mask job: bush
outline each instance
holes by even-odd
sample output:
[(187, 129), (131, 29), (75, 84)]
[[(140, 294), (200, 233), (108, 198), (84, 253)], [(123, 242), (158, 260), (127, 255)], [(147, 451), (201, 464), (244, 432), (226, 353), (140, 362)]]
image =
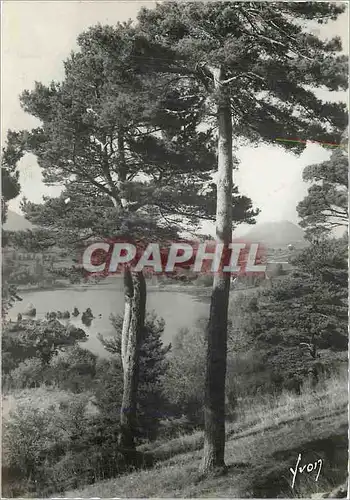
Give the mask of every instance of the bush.
[(98, 359), (96, 365), (96, 376), (93, 390), (94, 394), (95, 402), (101, 414), (113, 416), (119, 421), (119, 416), (123, 393), (123, 373), (121, 363), (118, 358), (115, 357), (110, 359)]
[(194, 282), (195, 285), (199, 286), (208, 287), (212, 287), (213, 285), (213, 280), (214, 278), (212, 274), (202, 274), (198, 276), (198, 277)]
[(39, 387), (42, 385), (53, 386), (76, 393), (92, 390), (96, 373), (96, 363), (97, 357), (89, 351), (78, 346), (74, 346), (69, 348), (64, 352), (60, 353), (57, 357), (53, 358), (49, 365), (42, 363), (40, 359), (36, 358), (31, 358), (19, 363), (17, 367), (4, 376), (3, 381), (3, 390), (32, 388)]
[(72, 348), (68, 348), (65, 352), (53, 359), (50, 366), (47, 370), (46, 380), (58, 387), (64, 390), (71, 391), (75, 393), (80, 393), (85, 391), (92, 390), (96, 374), (96, 369), (97, 357), (89, 351), (78, 346), (73, 346)]
[(237, 412), (238, 402), (248, 397), (254, 397), (261, 394), (274, 392), (274, 384), (272, 374), (266, 368), (264, 352), (260, 352), (254, 349), (250, 349), (245, 352), (241, 352), (237, 353), (229, 352), (227, 360), (226, 390), (227, 404), (227, 419), (234, 422), (237, 418)]
[(19, 365), (19, 364), (27, 359), (34, 358), (40, 359), (43, 365), (48, 365), (54, 356), (64, 349), (75, 345), (79, 342), (86, 341), (87, 337), (84, 331), (71, 325), (65, 326), (55, 319), (50, 321), (26, 319), (15, 323), (5, 323), (2, 333), (2, 344), (3, 362), (2, 369), (4, 373), (8, 373)]
[(19, 407), (4, 424), (3, 431), (3, 464), (7, 473), (3, 485), (3, 495), (8, 496), (13, 496), (13, 492), (32, 493), (42, 491), (47, 485), (47, 466), (56, 461), (63, 455), (68, 445), (69, 434), (66, 427), (63, 423), (62, 415), (52, 408), (44, 410), (28, 407)]
[(163, 379), (164, 393), (169, 403), (169, 413), (175, 418), (180, 418), (185, 415), (193, 428), (203, 424), (203, 403), (206, 349), (205, 331), (198, 325), (191, 330), (182, 329), (174, 340), (174, 347), (172, 356), (169, 359), (169, 367), (167, 372)]
[(3, 427), (3, 495), (7, 497), (28, 495), (33, 496), (46, 496), (110, 477), (126, 470), (123, 458), (118, 451), (118, 440), (119, 425), (113, 417), (109, 419), (104, 416), (89, 415), (87, 409), (88, 397), (72, 395), (67, 401), (47, 408), (36, 408), (27, 401), (10, 414)]
[(15, 389), (36, 388), (43, 384), (47, 379), (45, 376), (45, 368), (42, 364), (40, 360), (36, 358), (31, 358), (24, 361), (18, 365), (15, 369), (11, 371), (7, 378), (7, 388)]

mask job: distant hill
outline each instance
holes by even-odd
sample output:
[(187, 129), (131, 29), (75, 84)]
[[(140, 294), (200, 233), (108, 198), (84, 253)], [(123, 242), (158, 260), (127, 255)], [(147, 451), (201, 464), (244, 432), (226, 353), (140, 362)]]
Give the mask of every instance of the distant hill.
[(8, 210), (7, 219), (6, 223), (3, 226), (4, 229), (10, 231), (19, 231), (33, 228), (33, 226), (30, 222), (25, 219), (25, 217), (17, 213), (10, 210)]
[(284, 221), (270, 222), (257, 224), (244, 235), (244, 239), (251, 242), (260, 243), (264, 245), (268, 248), (274, 249), (285, 248), (290, 244), (291, 244), (298, 248), (306, 246), (308, 245), (304, 238), (304, 231), (297, 225), (289, 221)]

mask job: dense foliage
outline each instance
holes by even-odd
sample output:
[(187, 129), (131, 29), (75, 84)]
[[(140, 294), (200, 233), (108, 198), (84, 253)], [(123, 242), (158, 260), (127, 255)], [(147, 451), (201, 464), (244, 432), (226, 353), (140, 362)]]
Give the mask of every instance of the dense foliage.
[[(203, 116), (200, 110), (201, 96), (180, 82), (175, 85), (171, 76), (164, 74), (162, 67), (152, 66), (141, 60), (147, 55), (156, 57), (156, 46), (130, 24), (120, 24), (114, 27), (94, 26), (78, 37), (79, 51), (72, 54), (65, 62), (65, 76), (62, 82), (53, 82), (47, 86), (37, 82), (33, 91), (25, 91), (20, 98), (23, 109), (40, 120), (41, 126), (33, 130), (9, 133), (5, 151), (17, 150), (17, 163), (25, 153), (34, 153), (42, 170), (45, 184), (59, 183), (64, 190), (59, 198), (46, 197), (43, 204), (34, 204), (25, 199), (22, 207), (27, 217), (40, 228), (26, 234), (17, 244), (49, 246), (55, 244), (69, 244), (77, 248), (90, 237), (100, 238), (121, 235), (146, 239), (155, 236), (161, 239), (175, 237), (178, 226), (196, 228), (201, 218), (214, 220), (216, 191), (211, 176), (215, 168), (215, 143), (212, 129), (199, 131)], [(250, 199), (239, 195), (235, 186), (232, 195), (236, 224), (243, 222), (253, 223), (258, 211), (253, 209)]]
[(274, 374), (276, 385), (298, 388), (313, 367), (321, 371), (329, 365), (345, 357), (336, 353), (346, 352), (348, 344), (348, 329), (347, 248), (347, 240), (340, 240), (326, 240), (312, 245), (301, 252), (294, 260), (296, 270), (292, 275), (275, 282), (271, 288), (259, 291), (240, 304), (243, 311), (242, 320), (236, 328), (240, 328), (244, 334), (251, 338), (258, 349), (265, 354), (265, 361)]
[(346, 229), (348, 222), (348, 174), (349, 170), (348, 155), (346, 149), (347, 134), (345, 134), (340, 148), (336, 148), (331, 154), (330, 159), (321, 163), (307, 166), (304, 170), (303, 177), (305, 181), (312, 182), (312, 186), (308, 190), (308, 194), (297, 206), (298, 213), (301, 220), (301, 226), (306, 228), (306, 232), (309, 239), (316, 239), (322, 236), (329, 235), (334, 228), (342, 228)]
[[(17, 163), (21, 156), (21, 152), (15, 147), (9, 147), (2, 151), (1, 164), (1, 223), (3, 224), (7, 221), (8, 202), (18, 196), (20, 192), (19, 175), (18, 167)], [(16, 287), (12, 280), (12, 275), (13, 267), (4, 265), (4, 250), (8, 244), (8, 232), (2, 228), (2, 236), (1, 240), (2, 254), (2, 266), (1, 270), (2, 274), (2, 316), (6, 315), (7, 311), (13, 304), (17, 298)], [(11, 137), (17, 135), (14, 133), (9, 133), (8, 137), (11, 142)]]
[[(274, 2), (270, 3), (212, 2), (168, 2), (153, 9), (142, 8), (138, 17), (140, 27), (147, 38), (168, 53), (168, 59), (163, 61), (163, 69), (181, 82), (188, 80), (189, 87), (196, 88), (196, 95), (201, 96), (201, 111), (211, 123), (216, 119), (213, 106), (215, 102), (214, 68), (222, 67), (226, 77), (222, 83), (231, 102), (233, 122), (233, 135), (256, 141), (274, 142), (277, 137), (289, 138), (302, 137), (337, 143), (347, 122), (346, 104), (323, 102), (316, 97), (312, 89), (322, 86), (335, 90), (347, 88), (347, 56), (339, 55), (341, 43), (339, 38), (324, 41), (308, 31), (305, 24), (306, 19), (314, 18), (323, 23), (336, 18), (345, 9), (338, 4), (325, 3), (321, 5), (314, 3)], [(305, 146), (285, 143), (286, 148), (298, 151)]]
[(25, 319), (14, 323), (10, 321), (4, 325), (2, 336), (2, 367), (3, 373), (8, 373), (22, 362), (28, 359), (38, 357), (43, 365), (49, 364), (52, 359), (59, 351), (82, 341), (87, 340), (87, 336), (83, 330), (72, 325), (67, 326), (63, 325), (57, 320), (49, 320), (51, 321)]
[[(20, 192), (18, 162), (21, 157), (21, 149), (14, 145), (2, 150), (1, 165), (1, 201), (2, 223), (6, 222), (7, 214), (8, 202), (18, 196)], [(10, 132), (7, 139), (11, 142), (16, 136), (15, 132)]]

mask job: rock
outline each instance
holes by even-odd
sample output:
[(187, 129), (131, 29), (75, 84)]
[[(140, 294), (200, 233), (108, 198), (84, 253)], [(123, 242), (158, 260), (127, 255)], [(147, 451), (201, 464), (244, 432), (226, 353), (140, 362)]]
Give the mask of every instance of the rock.
[(67, 332), (70, 334), (72, 334), (77, 330), (79, 329), (75, 326), (73, 325), (68, 325), (67, 330)]
[(81, 319), (83, 324), (87, 326), (90, 326), (92, 322), (92, 317), (85, 312), (84, 312)]
[(36, 314), (36, 309), (32, 303), (31, 303), (29, 304), (28, 304), (23, 313), (24, 315), (31, 316), (35, 316)]
[(72, 313), (72, 316), (76, 317), (80, 314), (78, 309), (75, 307), (74, 308), (74, 309)]
[(76, 341), (86, 341), (88, 337), (87, 336), (84, 330), (73, 325), (68, 325), (67, 329), (67, 333), (71, 336), (75, 338)]
[(93, 318), (94, 317), (92, 312), (91, 309), (92, 308), (87, 308), (87, 309), (84, 314), (85, 314), (86, 318), (87, 317)]

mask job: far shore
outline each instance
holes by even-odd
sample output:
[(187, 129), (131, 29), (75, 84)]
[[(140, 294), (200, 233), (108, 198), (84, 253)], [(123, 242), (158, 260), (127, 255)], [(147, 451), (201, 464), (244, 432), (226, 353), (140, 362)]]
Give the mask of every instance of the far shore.
[[(47, 285), (41, 284), (37, 285), (17, 286), (17, 293), (20, 295), (26, 295), (30, 293), (46, 291), (48, 292), (64, 290), (82, 290), (93, 289), (98, 290), (103, 288), (111, 289), (115, 288), (122, 289), (123, 282), (119, 277), (117, 284), (115, 278), (107, 278), (102, 281), (88, 283), (84, 282), (71, 284), (68, 280), (62, 280), (51, 285)], [(212, 286), (207, 286), (192, 284), (177, 283), (171, 284), (166, 284), (162, 283), (158, 284), (152, 284), (148, 281), (147, 286), (147, 292), (164, 292), (187, 293), (191, 295), (195, 295), (205, 297), (210, 297), (212, 289)], [(232, 288), (231, 292), (243, 292), (248, 290), (255, 289), (255, 287), (247, 287), (242, 287)]]

